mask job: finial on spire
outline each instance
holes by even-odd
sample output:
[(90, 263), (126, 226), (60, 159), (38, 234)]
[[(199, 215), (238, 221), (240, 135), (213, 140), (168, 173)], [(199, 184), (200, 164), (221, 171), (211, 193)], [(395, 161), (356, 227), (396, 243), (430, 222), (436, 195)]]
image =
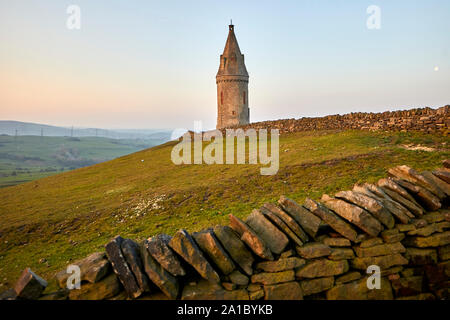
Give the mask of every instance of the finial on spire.
[(233, 19), (230, 19), (230, 23), (229, 28), (230, 32), (232, 30), (234, 30), (234, 26), (232, 20)]

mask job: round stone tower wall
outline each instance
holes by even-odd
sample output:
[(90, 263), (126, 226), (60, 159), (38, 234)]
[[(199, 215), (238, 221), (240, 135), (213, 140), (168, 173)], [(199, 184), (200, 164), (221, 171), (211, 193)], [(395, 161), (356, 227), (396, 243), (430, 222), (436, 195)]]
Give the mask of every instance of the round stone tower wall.
[(217, 79), (217, 90), (218, 112), (217, 127), (220, 128), (239, 125), (248, 124), (249, 120), (248, 93), (248, 78), (232, 76), (224, 76), (223, 79)]

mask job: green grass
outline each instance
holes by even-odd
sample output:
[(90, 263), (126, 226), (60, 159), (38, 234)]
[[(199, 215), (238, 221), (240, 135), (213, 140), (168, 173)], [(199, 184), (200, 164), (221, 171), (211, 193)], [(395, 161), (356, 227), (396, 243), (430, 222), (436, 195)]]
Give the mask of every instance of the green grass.
[(62, 137), (19, 136), (18, 137), (1, 135), (0, 138), (0, 188), (14, 185), (38, 179), (58, 173), (109, 160), (150, 147), (154, 144), (147, 141), (133, 140), (120, 140), (97, 137), (84, 137), (80, 138)]
[[(373, 182), (386, 175), (386, 170), (394, 165), (407, 164), (419, 170), (430, 169), (439, 166), (441, 161), (449, 157), (448, 137), (415, 133), (375, 133), (359, 131), (331, 132), (297, 132), (280, 137), (280, 169), (275, 176), (262, 176), (259, 171), (262, 165), (175, 165), (169, 160), (173, 142), (125, 156), (114, 160), (71, 171), (12, 187), (0, 189), (0, 273), (1, 291), (11, 286), (24, 268), (28, 266), (47, 279), (73, 261), (97, 250), (102, 250), (105, 243), (115, 235), (140, 239), (162, 232), (172, 234), (182, 227), (191, 232), (220, 223), (228, 223), (227, 214), (232, 213), (241, 218), (266, 202), (275, 201), (284, 194), (300, 202), (307, 196), (317, 199), (324, 193), (330, 193), (351, 188), (354, 183), (367, 181)], [(434, 148), (432, 152), (405, 150), (404, 144), (418, 144)], [(48, 260), (48, 265), (38, 263), (41, 258)]]

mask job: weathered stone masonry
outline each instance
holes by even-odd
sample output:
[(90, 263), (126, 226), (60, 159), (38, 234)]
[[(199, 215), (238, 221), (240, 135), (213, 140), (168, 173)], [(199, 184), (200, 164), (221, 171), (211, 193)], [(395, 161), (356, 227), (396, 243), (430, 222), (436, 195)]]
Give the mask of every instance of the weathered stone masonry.
[[(115, 237), (105, 247), (105, 252), (99, 252), (75, 263), (81, 270), (81, 289), (65, 290), (69, 274), (64, 269), (55, 276), (62, 290), (49, 294), (41, 295), (47, 283), (28, 269), (24, 271), (14, 288), (3, 294), (3, 298), (14, 299), (236, 299), (244, 300), (281, 299), (448, 299), (450, 286), (450, 211), (448, 207), (450, 192), (450, 160), (445, 160), (443, 168), (430, 172), (419, 173), (404, 165), (389, 170), (389, 177), (380, 180), (375, 184), (355, 185), (352, 190), (338, 192), (333, 196), (323, 195), (319, 202), (308, 198), (303, 205), (281, 195), (277, 204), (269, 203), (254, 210), (244, 221), (230, 214), (230, 226), (219, 226), (191, 234), (184, 230), (178, 231), (173, 237), (166, 235), (153, 236), (139, 244), (132, 240)], [(368, 289), (366, 269), (372, 265), (380, 266), (380, 289)]]
[[(341, 115), (331, 115), (323, 117), (292, 119), (259, 122), (238, 126), (244, 129), (252, 128), (257, 129), (279, 129), (281, 133), (318, 130), (348, 130), (352, 129), (357, 130), (384, 131), (417, 131), (429, 133), (441, 133), (444, 135), (449, 135), (450, 119), (450, 104), (437, 109), (427, 108), (422, 108), (400, 111), (390, 111), (379, 113), (364, 113), (360, 112)], [(232, 125), (227, 127), (234, 128)]]

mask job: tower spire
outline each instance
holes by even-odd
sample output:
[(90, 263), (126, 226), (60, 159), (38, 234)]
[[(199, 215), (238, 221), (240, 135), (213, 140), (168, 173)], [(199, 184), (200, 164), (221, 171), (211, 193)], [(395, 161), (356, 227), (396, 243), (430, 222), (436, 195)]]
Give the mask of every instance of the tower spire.
[(243, 76), (248, 77), (248, 73), (244, 61), (244, 57), (241, 53), (234, 31), (234, 25), (230, 24), (229, 27), (229, 31), (227, 39), (223, 53), (221, 56), (221, 62), (217, 76), (226, 75), (239, 75)]

